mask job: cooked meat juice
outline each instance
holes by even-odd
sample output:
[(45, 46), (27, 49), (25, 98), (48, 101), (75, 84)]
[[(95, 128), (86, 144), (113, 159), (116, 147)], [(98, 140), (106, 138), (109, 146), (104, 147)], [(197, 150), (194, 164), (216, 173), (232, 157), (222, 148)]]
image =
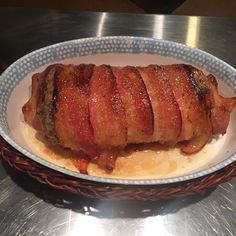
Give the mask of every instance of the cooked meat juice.
[[(226, 136), (221, 136), (216, 140), (215, 138), (196, 154), (188, 155), (183, 154), (178, 148), (165, 149), (160, 145), (156, 144), (151, 147), (149, 146), (145, 149), (131, 152), (117, 158), (116, 165), (112, 172), (108, 172), (94, 163), (90, 163), (88, 167), (88, 174), (94, 176), (112, 178), (137, 179), (142, 179), (165, 178), (179, 176), (191, 173), (201, 168), (207, 168), (223, 145)], [(80, 157), (70, 150), (53, 146), (49, 143), (34, 129), (25, 123), (24, 135), (27, 141), (37, 155), (55, 164), (70, 170), (79, 172), (73, 163), (73, 159)]]

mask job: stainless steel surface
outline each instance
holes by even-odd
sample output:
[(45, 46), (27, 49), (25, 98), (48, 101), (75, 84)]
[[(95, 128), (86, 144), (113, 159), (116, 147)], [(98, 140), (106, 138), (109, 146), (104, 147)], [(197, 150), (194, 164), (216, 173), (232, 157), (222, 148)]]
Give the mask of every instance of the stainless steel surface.
[[(2, 162), (0, 166), (0, 231), (2, 236), (19, 235), (105, 235), (165, 235), (195, 236), (210, 235), (236, 235), (236, 178), (202, 195), (174, 200), (151, 202), (125, 201), (102, 201), (86, 199), (62, 192), (56, 191), (31, 179), (27, 175), (19, 173)], [(70, 39), (95, 36), (122, 35), (144, 36), (162, 38), (187, 44), (204, 50), (224, 60), (233, 66), (236, 66), (235, 56), (236, 52), (236, 18), (230, 18), (192, 17), (152, 15), (141, 15), (106, 13), (83, 13), (17, 9), (0, 8), (0, 58), (5, 62), (10, 63), (32, 50), (54, 43)]]

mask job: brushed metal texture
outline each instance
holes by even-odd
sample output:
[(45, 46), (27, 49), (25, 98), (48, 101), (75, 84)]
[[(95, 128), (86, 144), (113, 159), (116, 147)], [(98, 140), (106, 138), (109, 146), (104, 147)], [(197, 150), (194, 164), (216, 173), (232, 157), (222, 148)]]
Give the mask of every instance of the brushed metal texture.
[[(150, 202), (128, 201), (100, 201), (87, 199), (51, 189), (27, 176), (12, 169), (6, 163), (0, 162), (0, 235), (5, 236), (40, 235), (44, 236), (53, 235), (60, 236), (83, 235), (109, 235), (118, 236), (122, 235), (149, 236), (155, 235), (170, 236), (174, 235), (185, 236), (236, 235), (236, 178), (204, 194), (191, 197), (164, 201)], [(235, 67), (236, 63), (235, 57), (236, 53), (236, 18), (210, 17), (197, 17), (116, 13), (68, 12), (15, 8), (0, 8), (0, 59), (9, 64), (25, 54), (41, 47), (66, 40), (85, 37), (120, 35), (140, 36), (161, 38), (178, 42), (202, 49), (220, 58)]]

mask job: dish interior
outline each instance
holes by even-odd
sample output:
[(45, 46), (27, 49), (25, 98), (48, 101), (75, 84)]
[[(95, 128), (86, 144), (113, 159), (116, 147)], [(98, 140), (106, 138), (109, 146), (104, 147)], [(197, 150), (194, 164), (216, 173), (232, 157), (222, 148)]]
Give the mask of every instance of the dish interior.
[[(122, 166), (126, 159), (127, 165), (123, 170), (119, 169), (111, 174), (103, 171), (92, 164), (89, 168), (89, 174), (91, 175), (109, 178), (142, 179), (151, 179), (176, 177), (194, 173), (205, 170), (225, 160), (236, 151), (236, 121), (236, 108), (231, 114), (230, 123), (226, 134), (212, 139), (199, 153), (188, 156), (181, 154), (178, 148), (170, 150), (155, 149), (155, 151), (146, 150), (140, 151), (125, 157), (121, 157), (117, 165)], [(31, 90), (31, 78), (34, 73), (44, 70), (49, 65), (46, 64), (29, 74), (17, 85), (11, 94), (7, 107), (7, 120), (9, 128), (9, 136), (20, 146), (31, 153), (70, 170), (71, 171), (77, 171), (65, 156), (60, 161), (60, 156), (51, 155), (46, 152), (44, 144), (39, 144), (35, 134), (25, 123), (21, 109), (24, 103), (29, 99)], [(97, 65), (103, 64), (107, 64), (119, 66), (132, 65), (139, 66), (143, 66), (151, 64), (158, 64), (162, 65), (166, 64), (185, 63), (185, 61), (174, 58), (152, 54), (112, 53), (100, 54), (76, 57), (60, 61), (59, 62), (67, 64), (93, 63)], [(235, 96), (234, 92), (225, 83), (220, 80), (222, 78), (217, 78), (218, 80), (220, 94), (226, 97)], [(145, 157), (146, 172), (142, 162), (139, 161)], [(204, 69), (197, 67), (207, 73)], [(132, 165), (136, 163), (136, 166)]]

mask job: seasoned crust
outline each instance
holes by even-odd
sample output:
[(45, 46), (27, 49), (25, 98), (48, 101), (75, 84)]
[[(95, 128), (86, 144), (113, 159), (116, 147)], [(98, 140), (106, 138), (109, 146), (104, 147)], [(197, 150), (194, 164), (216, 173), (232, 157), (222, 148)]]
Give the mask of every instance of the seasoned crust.
[(200, 150), (214, 134), (225, 134), (229, 121), (230, 113), (235, 105), (236, 98), (224, 98), (218, 94), (216, 79), (211, 75), (206, 76), (199, 70), (189, 65), (170, 65), (162, 66), (152, 65), (145, 67), (111, 67), (107, 65), (98, 66), (90, 65), (63, 65), (57, 64), (50, 66), (43, 72), (33, 76), (32, 94), (30, 99), (22, 108), (26, 122), (38, 130), (42, 131), (52, 142), (57, 143), (63, 147), (78, 151), (82, 151), (91, 159), (106, 169), (110, 170), (114, 168), (117, 155), (129, 143), (140, 143), (159, 142), (171, 146), (179, 142), (184, 142), (181, 149), (185, 153), (190, 154)]

